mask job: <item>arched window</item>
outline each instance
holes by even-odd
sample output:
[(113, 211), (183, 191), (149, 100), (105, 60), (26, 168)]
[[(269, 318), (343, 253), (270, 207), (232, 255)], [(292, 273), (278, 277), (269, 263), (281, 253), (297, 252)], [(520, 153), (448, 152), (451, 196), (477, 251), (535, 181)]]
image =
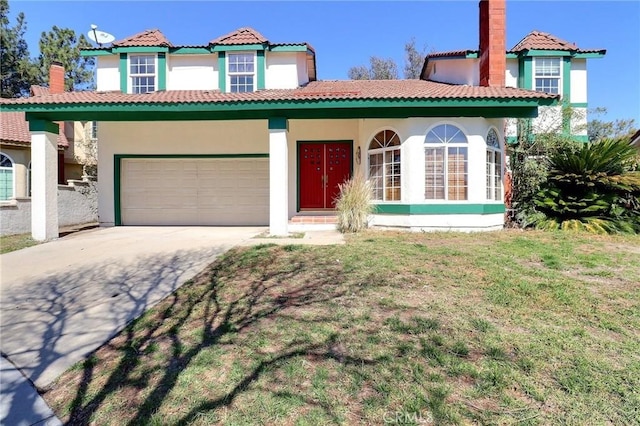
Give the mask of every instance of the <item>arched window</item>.
[(12, 160), (6, 155), (0, 152), (0, 200), (8, 200), (14, 197), (13, 191), (14, 185), (14, 165)]
[(374, 136), (369, 145), (368, 155), (369, 163), (369, 178), (373, 186), (373, 196), (374, 200), (383, 201), (396, 201), (401, 200), (401, 153), (400, 149), (401, 141), (397, 134), (391, 130), (383, 130)]
[(502, 200), (503, 196), (502, 183), (501, 179), (502, 171), (502, 158), (499, 137), (495, 129), (491, 128), (489, 131), (486, 138), (487, 151), (486, 152), (486, 196), (487, 200)]
[(463, 132), (455, 126), (447, 124), (442, 124), (433, 128), (427, 133), (425, 143), (425, 199), (464, 200), (468, 199), (468, 146), (467, 139)]

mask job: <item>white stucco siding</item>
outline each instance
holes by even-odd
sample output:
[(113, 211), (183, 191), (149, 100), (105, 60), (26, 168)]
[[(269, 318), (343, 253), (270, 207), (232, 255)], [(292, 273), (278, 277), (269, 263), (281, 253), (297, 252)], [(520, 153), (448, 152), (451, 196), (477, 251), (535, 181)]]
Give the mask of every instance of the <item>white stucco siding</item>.
[(292, 89), (298, 87), (300, 78), (298, 68), (298, 52), (266, 52), (265, 60), (266, 64), (265, 83), (266, 89)]
[(551, 106), (547, 107), (538, 107), (538, 117), (534, 118), (532, 124), (532, 129), (534, 133), (554, 133), (561, 132), (563, 127), (562, 108), (561, 106)]
[(167, 62), (168, 69), (167, 80), (167, 90), (213, 90), (218, 89), (218, 67), (217, 55), (169, 55)]
[(301, 86), (309, 82), (309, 71), (307, 65), (307, 52), (299, 52), (296, 56), (297, 67), (298, 79), (298, 85)]
[(587, 103), (587, 70), (586, 59), (572, 59), (571, 63), (570, 82), (571, 85), (570, 90), (571, 103)]
[(107, 56), (97, 56), (96, 71), (97, 91), (115, 91), (120, 90), (119, 56), (115, 55), (111, 55)]
[(100, 131), (98, 179), (99, 185), (99, 223), (109, 226), (114, 224), (114, 154), (163, 154), (174, 155), (197, 154), (267, 154), (269, 150), (268, 142), (269, 140), (267, 120), (230, 121), (152, 122), (101, 122)]
[(519, 68), (518, 59), (506, 59), (505, 83), (505, 87), (518, 87)]
[(479, 63), (478, 59), (443, 59), (439, 60), (433, 60), (432, 72), (428, 77), (428, 79), (439, 82), (455, 84), (463, 84), (476, 86), (479, 85)]

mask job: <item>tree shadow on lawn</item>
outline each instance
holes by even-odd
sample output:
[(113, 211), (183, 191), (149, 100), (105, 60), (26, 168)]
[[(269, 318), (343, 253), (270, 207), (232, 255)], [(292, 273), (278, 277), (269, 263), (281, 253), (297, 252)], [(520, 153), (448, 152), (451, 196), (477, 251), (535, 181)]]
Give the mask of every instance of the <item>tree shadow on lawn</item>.
[[(214, 258), (227, 250), (221, 246), (203, 249), (178, 251), (172, 254), (142, 255), (128, 261), (102, 261), (72, 270), (20, 283), (3, 283), (0, 300), (2, 341), (0, 350), (24, 375), (40, 389), (46, 388), (52, 381), (74, 363), (81, 360), (119, 332), (129, 323), (179, 287)], [(17, 387), (4, 384), (2, 388), (2, 398), (11, 402), (8, 412), (0, 422), (8, 424), (18, 424), (29, 417), (17, 402)]]
[[(143, 317), (144, 325), (134, 322), (112, 343), (107, 345), (121, 356), (116, 365), (109, 367), (110, 374), (98, 390), (89, 388), (96, 377), (97, 361), (92, 357), (84, 363), (81, 379), (70, 407), (68, 423), (82, 425), (96, 420), (91, 417), (111, 395), (128, 387), (139, 390), (144, 389), (144, 399), (126, 408), (136, 412), (129, 418), (120, 420), (130, 425), (148, 424), (154, 421), (170, 393), (178, 386), (182, 374), (200, 353), (217, 345), (228, 345), (227, 339), (266, 322), (270, 323), (288, 315), (293, 309), (326, 309), (326, 303), (346, 295), (352, 296), (360, 291), (358, 286), (346, 286), (341, 282), (342, 266), (327, 264), (324, 269), (315, 262), (312, 266), (302, 257), (291, 267), (247, 272), (241, 277), (225, 277), (225, 271), (236, 269), (240, 273), (244, 274), (242, 263), (252, 256), (271, 256), (276, 263), (278, 250), (264, 244), (243, 252), (232, 252), (166, 299), (148, 317)], [(180, 418), (171, 420), (172, 424), (188, 424), (196, 420), (204, 413), (231, 406), (234, 400), (259, 380), (262, 375), (290, 359), (305, 356), (320, 360), (333, 360), (341, 364), (358, 366), (378, 363), (382, 358), (369, 359), (348, 356), (335, 341), (337, 336), (335, 332), (317, 343), (296, 339), (285, 345), (279, 346), (238, 378), (230, 389), (211, 399), (194, 403)], [(140, 356), (144, 349), (161, 340), (165, 343), (162, 353), (171, 355), (161, 368), (145, 369)], [(305, 400), (307, 404), (319, 406), (335, 423), (339, 421), (329, 405), (321, 402)], [(198, 331), (198, 341), (189, 341), (179, 334), (181, 330)], [(277, 397), (282, 394), (282, 389), (260, 389)], [(231, 278), (235, 287), (230, 289), (225, 282)], [(260, 265), (267, 265), (272, 262), (261, 260)], [(307, 320), (297, 317), (297, 321), (303, 324)], [(309, 275), (308, 270), (323, 272)], [(251, 269), (250, 260), (246, 268)]]

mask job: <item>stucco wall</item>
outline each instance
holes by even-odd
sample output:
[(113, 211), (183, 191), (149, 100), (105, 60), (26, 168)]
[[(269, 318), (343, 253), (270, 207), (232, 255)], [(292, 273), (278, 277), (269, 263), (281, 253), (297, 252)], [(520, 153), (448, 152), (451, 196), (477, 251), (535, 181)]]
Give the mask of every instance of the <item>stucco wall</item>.
[(479, 85), (479, 72), (478, 59), (449, 59), (447, 60), (434, 60), (431, 74), (428, 78), (435, 81), (456, 84), (463, 84), (476, 86)]
[(97, 91), (115, 91), (120, 90), (119, 61), (119, 57), (116, 55), (111, 55), (107, 56), (97, 56), (96, 73)]
[[(58, 185), (58, 218), (60, 227), (78, 225), (97, 221), (97, 186), (95, 182), (72, 182), (68, 185)], [(5, 202), (0, 202), (0, 235), (9, 235), (31, 233), (31, 200), (28, 196)]]
[(587, 103), (587, 59), (572, 59), (571, 63), (570, 82), (571, 85), (570, 90), (570, 101), (573, 103)]
[(510, 87), (518, 87), (519, 65), (517, 59), (507, 59), (506, 61), (505, 82), (505, 86)]
[(168, 55), (167, 62), (168, 69), (167, 78), (167, 90), (213, 90), (218, 89), (218, 54), (211, 54), (209, 55)]
[(298, 58), (301, 54), (297, 52), (266, 52), (265, 60), (266, 64), (265, 85), (266, 89), (292, 89), (298, 87), (299, 83), (299, 74), (298, 70), (299, 64)]

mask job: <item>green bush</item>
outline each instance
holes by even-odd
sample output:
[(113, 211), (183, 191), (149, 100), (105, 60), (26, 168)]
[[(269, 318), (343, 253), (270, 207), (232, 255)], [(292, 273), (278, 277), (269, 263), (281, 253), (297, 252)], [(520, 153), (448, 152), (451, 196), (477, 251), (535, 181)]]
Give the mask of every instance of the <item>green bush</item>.
[(606, 139), (599, 142), (586, 144), (576, 151), (559, 151), (549, 157), (549, 169), (547, 179), (534, 198), (536, 213), (532, 215), (529, 222), (542, 229), (584, 230), (597, 233), (612, 233), (623, 232), (640, 233), (640, 173), (637, 169), (638, 165), (637, 151), (630, 145), (628, 140), (618, 140)]
[(368, 217), (373, 212), (374, 206), (371, 202), (372, 196), (372, 188), (370, 183), (358, 174), (349, 180), (339, 185), (340, 193), (336, 201), (336, 208), (338, 212), (338, 230), (343, 233), (350, 232), (358, 232), (368, 227)]

